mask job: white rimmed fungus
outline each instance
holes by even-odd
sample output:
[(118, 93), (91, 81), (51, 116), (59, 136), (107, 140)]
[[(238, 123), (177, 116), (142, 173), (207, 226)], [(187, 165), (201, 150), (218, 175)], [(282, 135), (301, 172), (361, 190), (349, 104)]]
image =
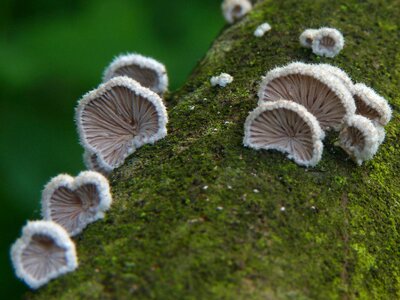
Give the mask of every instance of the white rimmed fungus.
[(322, 140), (324, 137), (324, 133), (320, 127), (316, 118), (301, 105), (291, 101), (283, 100), (263, 103), (250, 113), (245, 122), (245, 133), (243, 142), (245, 146), (258, 150), (263, 149), (267, 150), (272, 149), (288, 154), (288, 158), (293, 159), (297, 164), (308, 167), (316, 165), (321, 159), (323, 148)]
[(358, 83), (353, 86), (352, 93), (355, 101), (356, 107), (356, 113), (365, 117), (366, 117), (374, 122), (379, 124), (383, 126), (388, 124), (391, 119), (392, 115), (392, 111), (387, 101), (383, 97), (378, 94), (371, 88), (362, 83)]
[(221, 73), (221, 74), (217, 76), (213, 76), (210, 80), (210, 82), (212, 86), (216, 86), (218, 85), (222, 87), (226, 87), (229, 84), (233, 82), (233, 77), (229, 74), (225, 73)]
[(300, 44), (304, 47), (306, 48), (310, 48), (312, 47), (312, 43), (315, 35), (318, 30), (316, 29), (306, 29), (306, 30), (302, 32), (302, 33), (299, 37)]
[(138, 82), (143, 86), (148, 88), (161, 96), (168, 88), (168, 78), (165, 66), (161, 63), (154, 59), (137, 54), (127, 54), (125, 55), (121, 55), (115, 58), (105, 70), (103, 77), (103, 82), (106, 82), (112, 78), (119, 76), (126, 76)]
[(323, 56), (332, 58), (338, 54), (343, 49), (344, 45), (344, 38), (341, 32), (334, 28), (323, 27), (319, 29), (315, 34), (312, 43), (312, 49), (313, 53), (319, 56)]
[(104, 213), (110, 208), (112, 201), (108, 180), (102, 174), (92, 171), (83, 171), (75, 178), (66, 174), (59, 175), (52, 179), (45, 187), (42, 194), (42, 215), (45, 220), (54, 221), (66, 229), (71, 236), (78, 234), (89, 224), (99, 219), (104, 218)]
[(244, 17), (252, 8), (252, 3), (248, 0), (224, 0), (222, 4), (222, 10), (224, 17), (228, 23), (232, 24), (237, 21)]
[(348, 153), (351, 158), (360, 166), (364, 161), (372, 159), (378, 150), (380, 137), (378, 132), (372, 121), (362, 116), (358, 115), (354, 115), (346, 120), (346, 124), (342, 130), (339, 135), (339, 146)]
[(83, 155), (83, 160), (86, 167), (89, 170), (98, 172), (104, 175), (104, 176), (108, 176), (110, 174), (110, 170), (108, 170), (102, 167), (100, 163), (98, 162), (98, 158), (96, 154), (86, 150)]
[(259, 37), (265, 36), (264, 35), (265, 33), (271, 30), (271, 27), (269, 23), (264, 23), (260, 25), (259, 25), (254, 32), (254, 36)]
[(161, 98), (157, 94), (142, 86), (137, 82), (127, 77), (115, 77), (83, 96), (76, 109), (76, 113), (75, 117), (80, 138), (81, 143), (86, 151), (97, 155), (97, 160), (101, 167), (108, 171), (120, 166), (129, 155), (145, 144), (152, 144), (168, 135), (166, 126), (168, 119), (166, 109)]
[(323, 130), (333, 129), (338, 130), (343, 123), (345, 118), (354, 114), (356, 109), (352, 95), (339, 78), (329, 72), (325, 71), (317, 65), (307, 64), (299, 62), (295, 62), (286, 66), (276, 68), (268, 72), (262, 81), (258, 92), (259, 104), (282, 99), (293, 101), (302, 105), (317, 118)]
[(51, 280), (76, 269), (78, 264), (75, 247), (67, 232), (59, 225), (50, 221), (35, 221), (26, 223), (22, 231), (22, 237), (17, 240), (11, 247), (11, 258), (17, 276), (25, 282), (31, 289), (36, 289), (47, 283)]
[(342, 81), (342, 82), (350, 92), (351, 91), (353, 90), (354, 84), (352, 80), (348, 74), (343, 70), (338, 67), (328, 64), (319, 64), (315, 66), (318, 67), (325, 71), (329, 72), (330, 73), (335, 76)]

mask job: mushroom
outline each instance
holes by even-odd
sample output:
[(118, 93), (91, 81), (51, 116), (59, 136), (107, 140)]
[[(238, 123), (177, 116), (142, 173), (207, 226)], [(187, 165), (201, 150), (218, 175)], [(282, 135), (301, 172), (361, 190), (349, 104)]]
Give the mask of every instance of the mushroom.
[(156, 94), (147, 88), (143, 87), (137, 82), (127, 77), (116, 77), (111, 79), (94, 90), (86, 94), (80, 101), (76, 110), (76, 121), (81, 143), (86, 151), (97, 155), (97, 161), (101, 167), (108, 172), (119, 166), (124, 162), (125, 158), (134, 152), (140, 147), (145, 144), (151, 144), (163, 138), (167, 135), (166, 125), (168, 121), (166, 109), (160, 97)]
[(340, 79), (341, 81), (349, 91), (352, 91), (354, 86), (352, 79), (351, 79), (347, 73), (338, 67), (328, 64), (319, 64), (315, 66), (322, 68), (321, 69), (330, 73)]
[(49, 221), (34, 221), (28, 222), (22, 231), (22, 237), (17, 240), (11, 247), (11, 259), (17, 276), (24, 281), (31, 289), (36, 289), (45, 284), (51, 280), (76, 269), (78, 265), (76, 253), (74, 244), (63, 227), (53, 222)]
[(372, 159), (378, 150), (379, 144), (381, 138), (378, 131), (374, 125), (371, 120), (359, 115), (355, 115), (350, 117), (346, 120), (346, 124), (342, 130), (339, 135), (339, 145), (358, 165), (362, 165), (363, 161)]
[(317, 118), (323, 130), (335, 129), (339, 129), (345, 118), (355, 113), (355, 105), (351, 94), (342, 82), (337, 77), (315, 65), (296, 62), (283, 67), (276, 68), (268, 72), (262, 81), (258, 92), (259, 100), (259, 104), (269, 101), (274, 101), (282, 99), (290, 100), (298, 103), (302, 105)]
[(248, 0), (224, 0), (222, 4), (222, 8), (223, 14), (225, 18), (228, 23), (232, 24), (243, 17), (252, 9), (252, 5), (250, 1)]
[(368, 118), (368, 119), (372, 120), (375, 124), (379, 124), (383, 126), (388, 124), (391, 119), (392, 115), (392, 111), (387, 101), (383, 97), (379, 95), (371, 88), (362, 83), (358, 83), (353, 86), (352, 93), (355, 101), (356, 107), (356, 113)]
[(127, 54), (116, 57), (106, 69), (103, 76), (103, 82), (106, 82), (112, 78), (119, 76), (126, 76), (135, 80), (143, 86), (148, 88), (161, 96), (168, 88), (168, 78), (165, 66), (161, 63), (152, 58), (147, 57), (137, 54)]
[(274, 149), (284, 153), (288, 153), (288, 158), (293, 159), (296, 163), (307, 167), (316, 165), (321, 159), (323, 148), (322, 140), (324, 137), (324, 133), (320, 127), (316, 118), (301, 105), (291, 101), (282, 100), (271, 102), (267, 102), (260, 105), (250, 113), (245, 122), (245, 134), (243, 142), (245, 146), (258, 150), (261, 149)]
[(233, 82), (233, 77), (229, 74), (225, 73), (221, 73), (219, 76), (215, 76), (211, 77), (210, 82), (212, 86), (214, 86), (218, 85), (222, 87), (225, 87), (229, 84)]
[(312, 43), (315, 35), (318, 30), (316, 29), (305, 29), (307, 30), (303, 31), (299, 38), (300, 43), (303, 47), (307, 48), (311, 48), (312, 47)]
[(312, 49), (313, 53), (319, 56), (324, 56), (332, 58), (338, 54), (343, 49), (344, 45), (344, 38), (340, 31), (336, 30), (338, 29), (324, 27), (319, 29), (315, 34), (312, 43)]
[(72, 236), (79, 234), (88, 224), (104, 217), (104, 212), (110, 208), (112, 201), (108, 181), (104, 176), (99, 173), (91, 171), (83, 171), (75, 178), (65, 174), (61, 174), (54, 178), (46, 185), (42, 194), (42, 215), (44, 219), (53, 221), (64, 227), (68, 232)]
[(259, 37), (265, 36), (264, 35), (265, 33), (271, 30), (271, 27), (269, 23), (264, 23), (260, 25), (259, 25), (254, 32), (254, 36)]
[(91, 151), (86, 150), (83, 155), (83, 157), (84, 163), (87, 169), (90, 170), (98, 172), (104, 175), (104, 176), (108, 176), (110, 174), (110, 170), (108, 170), (102, 167), (99, 162), (98, 159), (97, 155), (94, 153), (89, 152)]

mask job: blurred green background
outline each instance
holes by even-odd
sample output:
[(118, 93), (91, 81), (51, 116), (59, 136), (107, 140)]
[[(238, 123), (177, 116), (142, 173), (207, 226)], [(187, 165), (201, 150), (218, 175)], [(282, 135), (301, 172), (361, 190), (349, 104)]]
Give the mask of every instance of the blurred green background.
[(96, 87), (100, 82), (103, 70), (115, 55), (126, 52), (136, 52), (153, 57), (166, 64), (170, 79), (170, 90), (175, 90), (181, 86), (192, 69), (205, 53), (224, 25), (219, 0), (175, 0), (169, 1), (129, 0), (1, 0), (0, 5), (0, 156), (0, 197), (3, 206), (0, 212), (0, 294), (2, 299), (19, 299), (26, 290), (25, 285), (15, 278), (10, 264), (9, 247), (20, 234), (20, 230), (26, 221), (40, 218), (40, 202), (41, 190), (50, 178), (60, 173), (76, 174), (85, 167), (82, 162), (82, 149), (79, 145), (73, 118), (76, 101), (86, 92)]

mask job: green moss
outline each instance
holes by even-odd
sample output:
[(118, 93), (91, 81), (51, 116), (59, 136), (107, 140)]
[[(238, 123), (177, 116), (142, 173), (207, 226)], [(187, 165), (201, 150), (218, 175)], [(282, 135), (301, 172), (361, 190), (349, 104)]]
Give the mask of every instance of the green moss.
[[(111, 176), (114, 204), (106, 219), (90, 226), (83, 234), (76, 238), (80, 267), (77, 271), (49, 284), (38, 292), (27, 295), (32, 299), (339, 299), (394, 299), (400, 297), (399, 243), (400, 205), (400, 180), (399, 106), (400, 57), (395, 41), (399, 39), (397, 27), (400, 4), (396, 1), (305, 1), (261, 1), (246, 19), (224, 31), (195, 70), (183, 88), (171, 95), (168, 100), (170, 121), (168, 137), (154, 145), (143, 147)], [(335, 135), (327, 137), (322, 161), (316, 168), (303, 169), (276, 152), (258, 152), (242, 147), (244, 119), (257, 103), (256, 94), (261, 75), (277, 65), (286, 64), (294, 60), (329, 63), (342, 67), (357, 81), (364, 82), (389, 99), (394, 109), (393, 121), (387, 126), (387, 139), (374, 159), (359, 167), (349, 160), (343, 151), (333, 146)], [(298, 36), (305, 28), (325, 26), (338, 27), (346, 36), (346, 48), (334, 59), (319, 58), (299, 46)], [(210, 86), (209, 77), (223, 71), (235, 76), (234, 83), (223, 89)], [(273, 29), (260, 39), (253, 36), (254, 29), (263, 21), (268, 21)]]

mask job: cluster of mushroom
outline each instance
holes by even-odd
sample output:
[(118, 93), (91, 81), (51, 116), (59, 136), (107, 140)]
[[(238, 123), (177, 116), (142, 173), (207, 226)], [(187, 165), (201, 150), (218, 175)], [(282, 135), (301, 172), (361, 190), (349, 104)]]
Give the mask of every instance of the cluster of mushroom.
[(372, 89), (361, 83), (354, 84), (348, 75), (341, 69), (328, 64), (307, 64), (299, 62), (294, 62), (286, 66), (276, 68), (268, 72), (262, 80), (258, 93), (259, 98), (258, 107), (250, 113), (245, 123), (244, 145), (256, 149), (274, 149), (285, 153), (299, 165), (307, 166), (315, 166), (320, 160), (322, 156), (324, 133), (330, 130), (340, 131), (338, 145), (345, 150), (354, 161), (360, 165), (365, 161), (371, 159), (376, 153), (385, 136), (384, 126), (391, 120), (391, 109), (387, 101)]
[(334, 28), (323, 27), (319, 29), (307, 29), (299, 36), (300, 43), (303, 47), (312, 49), (313, 53), (319, 56), (333, 57), (340, 53), (344, 46), (344, 38), (341, 32)]
[(43, 220), (30, 222), (22, 229), (22, 236), (11, 246), (11, 258), (17, 276), (26, 282), (31, 288), (36, 289), (53, 279), (77, 268), (78, 262), (74, 243), (71, 238), (80, 233), (89, 224), (104, 217), (104, 213), (111, 207), (112, 199), (108, 181), (105, 176), (113, 169), (121, 165), (126, 157), (145, 144), (154, 142), (166, 136), (167, 113), (161, 95), (167, 90), (168, 80), (165, 67), (153, 59), (134, 54), (128, 54), (116, 58), (105, 71), (103, 82), (97, 89), (86, 94), (79, 102), (76, 112), (76, 121), (81, 142), (85, 149), (84, 157), (87, 168), (95, 171), (83, 171), (76, 178), (63, 174), (52, 179), (44, 188), (41, 199)]

